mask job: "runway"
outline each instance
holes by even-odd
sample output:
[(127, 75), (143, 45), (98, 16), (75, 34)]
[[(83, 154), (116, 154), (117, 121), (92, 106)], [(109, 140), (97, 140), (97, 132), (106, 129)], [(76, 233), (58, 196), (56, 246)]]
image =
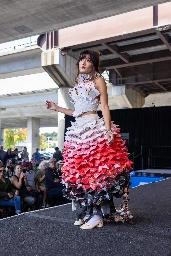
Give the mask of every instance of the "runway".
[(76, 213), (71, 211), (71, 204), (69, 204), (37, 211), (26, 213), (9, 218), (0, 220), (0, 255), (5, 256), (43, 256), (41, 255), (50, 256), (109, 256), (167, 256), (171, 255), (171, 181), (171, 177), (164, 180), (148, 184), (131, 189), (129, 207), (134, 217), (132, 224), (124, 223), (117, 223), (107, 224), (106, 222), (102, 228), (95, 228), (92, 230), (82, 230), (78, 227), (74, 226), (73, 223)]

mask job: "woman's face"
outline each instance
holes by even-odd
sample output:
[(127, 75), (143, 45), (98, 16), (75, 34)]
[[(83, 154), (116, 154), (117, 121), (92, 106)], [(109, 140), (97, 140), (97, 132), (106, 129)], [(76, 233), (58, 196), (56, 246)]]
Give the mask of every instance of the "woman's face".
[(80, 59), (79, 66), (79, 72), (85, 74), (91, 73), (93, 69), (93, 65), (92, 63), (89, 55), (86, 55), (81, 61)]
[(21, 174), (22, 170), (22, 169), (21, 165), (17, 165), (15, 169), (15, 173), (17, 174)]

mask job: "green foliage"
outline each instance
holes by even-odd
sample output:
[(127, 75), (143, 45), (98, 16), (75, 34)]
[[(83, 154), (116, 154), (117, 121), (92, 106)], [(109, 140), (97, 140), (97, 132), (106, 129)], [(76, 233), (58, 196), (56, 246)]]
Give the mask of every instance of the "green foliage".
[(45, 134), (41, 134), (40, 137), (40, 148), (41, 150), (45, 150), (48, 146), (47, 138), (43, 135)]
[[(5, 129), (4, 132), (4, 140), (5, 138), (4, 145), (5, 149), (11, 148), (14, 149), (18, 143), (18, 142), (22, 142), (26, 141), (27, 131), (27, 129), (16, 128), (14, 129)], [(51, 133), (44, 133), (40, 135), (40, 144), (39, 146), (41, 150), (45, 150), (48, 146), (48, 137), (50, 141), (51, 140), (57, 140), (57, 138), (58, 134), (55, 132)], [(49, 145), (50, 147), (52, 146), (50, 145)]]
[(40, 135), (43, 135), (46, 139), (47, 141), (49, 136), (49, 140), (57, 140), (58, 135), (55, 131), (51, 133), (45, 132), (47, 133), (43, 133)]
[(22, 142), (26, 140), (27, 133), (27, 129), (16, 128), (14, 129), (5, 129), (4, 132), (4, 136), (5, 140), (4, 142), (4, 146), (6, 149), (9, 148), (15, 148), (18, 142)]

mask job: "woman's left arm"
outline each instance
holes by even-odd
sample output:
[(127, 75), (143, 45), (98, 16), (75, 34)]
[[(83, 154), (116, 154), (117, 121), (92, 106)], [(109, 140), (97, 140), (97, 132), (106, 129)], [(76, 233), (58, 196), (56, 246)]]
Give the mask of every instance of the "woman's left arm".
[(101, 108), (103, 116), (105, 122), (106, 130), (106, 135), (109, 142), (109, 143), (113, 142), (113, 135), (111, 131), (111, 121), (110, 112), (108, 104), (108, 100), (107, 87), (105, 81), (102, 77), (97, 77), (95, 81), (95, 85), (99, 92), (100, 92), (100, 96)]

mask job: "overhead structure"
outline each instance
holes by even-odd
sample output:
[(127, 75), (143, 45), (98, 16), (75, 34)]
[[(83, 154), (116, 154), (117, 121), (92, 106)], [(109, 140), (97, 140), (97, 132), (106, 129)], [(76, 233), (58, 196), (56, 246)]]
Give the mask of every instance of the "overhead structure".
[[(171, 2), (138, 10), (91, 22), (57, 31), (51, 32), (41, 35), (38, 39), (38, 45), (43, 49), (42, 58), (42, 67), (58, 82), (58, 73), (55, 72), (56, 66), (60, 66), (60, 61), (55, 63), (55, 58), (48, 57), (57, 54), (57, 49), (61, 49), (61, 55), (65, 60), (70, 57), (72, 59), (77, 59), (81, 50), (86, 49), (99, 50), (101, 54), (101, 70), (109, 72), (109, 81), (115, 86), (126, 86), (125, 91), (130, 88), (139, 93), (145, 97), (152, 93), (171, 92), (171, 86), (171, 18), (170, 14), (171, 6)], [(44, 66), (47, 59), (52, 60), (48, 64)]]
[(1, 32), (0, 43), (8, 42), (12, 40), (19, 39), (30, 36), (35, 35), (41, 34), (46, 32), (68, 27), (75, 25), (116, 15), (143, 8), (165, 2), (167, 2), (162, 0), (147, 0), (141, 1), (131, 0), (110, 0), (106, 1), (94, 0), (89, 1), (65, 0), (47, 0), (49, 1), (41, 0), (31, 0), (27, 1), (19, 0), (7, 0), (1, 1), (0, 16), (0, 30)]
[(12, 93), (4, 95), (0, 95), (0, 111), (1, 129), (10, 128), (23, 128), (27, 127), (27, 123), (29, 118), (38, 119), (40, 120), (40, 127), (58, 127), (58, 116), (56, 112), (47, 110), (45, 102), (47, 100), (51, 100), (57, 103), (58, 101), (58, 89), (51, 88), (43, 90), (37, 90), (29, 92)]

